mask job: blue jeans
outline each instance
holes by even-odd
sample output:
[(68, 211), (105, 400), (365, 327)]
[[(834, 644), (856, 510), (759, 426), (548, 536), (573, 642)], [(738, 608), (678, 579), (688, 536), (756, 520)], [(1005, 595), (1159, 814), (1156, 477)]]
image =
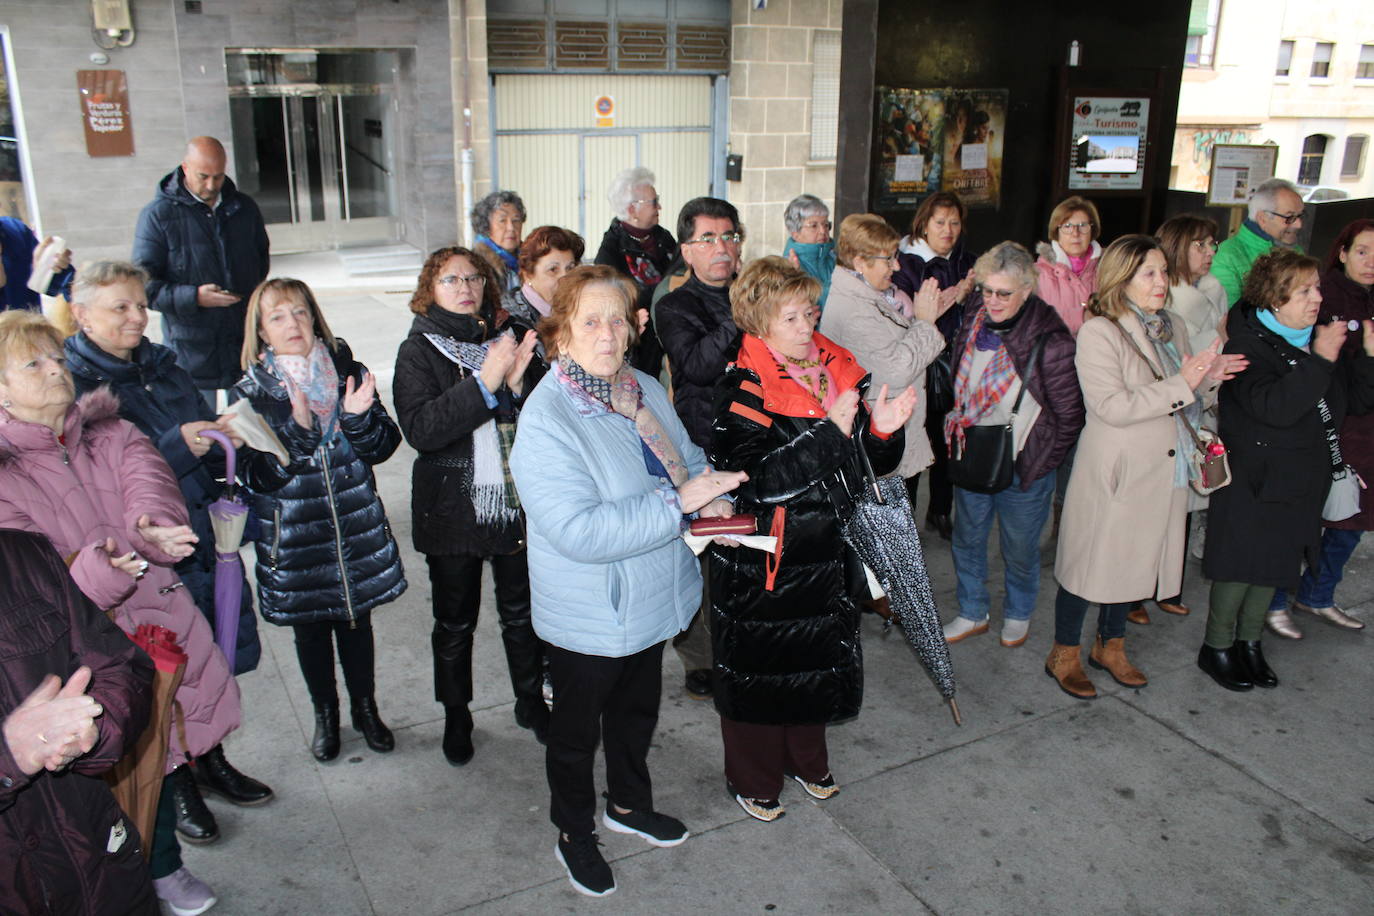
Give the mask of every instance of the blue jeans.
[[(1334, 605), (1334, 592), (1343, 576), (1343, 570), (1359, 541), (1363, 532), (1356, 530), (1324, 528), (1318, 570), (1306, 569), (1301, 578), (1296, 601), (1308, 607), (1329, 607)], [(1270, 611), (1285, 610), (1289, 604), (1286, 590), (1278, 589), (1270, 605)]]
[(960, 616), (973, 621), (986, 620), (990, 611), (988, 543), (994, 517), (998, 521), (1000, 546), (1005, 566), (1005, 587), (1004, 618), (1010, 620), (1028, 620), (1035, 607), (1040, 577), (1040, 537), (1050, 511), (1055, 489), (1055, 475), (1051, 473), (1038, 478), (1025, 492), (1020, 487), (1019, 476), (1014, 475), (1011, 487), (994, 494), (983, 494), (956, 487), (954, 491), (955, 514), (952, 541), (952, 550), (957, 579), (957, 598)]

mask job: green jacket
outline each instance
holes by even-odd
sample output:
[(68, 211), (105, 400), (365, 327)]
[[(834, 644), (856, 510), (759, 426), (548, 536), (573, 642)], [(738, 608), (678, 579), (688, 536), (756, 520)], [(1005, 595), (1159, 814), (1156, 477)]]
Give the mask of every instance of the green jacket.
[[(1247, 219), (1242, 224), (1238, 231), (1219, 245), (1210, 271), (1221, 283), (1226, 293), (1228, 306), (1233, 306), (1240, 298), (1244, 279), (1254, 261), (1274, 247), (1276, 243), (1261, 233), (1251, 220)], [(1294, 247), (1300, 253), (1302, 248)]]

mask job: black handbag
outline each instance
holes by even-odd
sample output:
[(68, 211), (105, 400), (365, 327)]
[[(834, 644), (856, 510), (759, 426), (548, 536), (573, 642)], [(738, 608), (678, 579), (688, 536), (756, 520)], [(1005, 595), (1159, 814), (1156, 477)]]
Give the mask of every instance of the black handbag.
[(926, 369), (927, 416), (943, 419), (954, 406), (953, 374), (952, 367), (952, 348), (948, 345)]
[(1015, 452), (1013, 425), (1038, 361), (1044, 338), (1040, 337), (1036, 342), (1032, 350), (1024, 379), (1007, 423), (1002, 425), (972, 426), (965, 428), (963, 448), (952, 443), (947, 475), (953, 484), (967, 490), (987, 494), (997, 493), (1011, 486), (1013, 480)]

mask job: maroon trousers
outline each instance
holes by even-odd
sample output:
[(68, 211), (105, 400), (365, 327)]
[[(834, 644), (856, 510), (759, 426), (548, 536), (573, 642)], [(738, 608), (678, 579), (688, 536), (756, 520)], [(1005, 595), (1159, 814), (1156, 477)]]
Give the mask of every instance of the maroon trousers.
[(826, 745), (826, 726), (822, 724), (786, 726), (753, 724), (735, 721), (722, 716), (721, 721), (726, 779), (736, 792), (748, 798), (773, 801), (779, 798), (786, 774), (796, 775), (808, 781), (820, 781), (830, 773)]

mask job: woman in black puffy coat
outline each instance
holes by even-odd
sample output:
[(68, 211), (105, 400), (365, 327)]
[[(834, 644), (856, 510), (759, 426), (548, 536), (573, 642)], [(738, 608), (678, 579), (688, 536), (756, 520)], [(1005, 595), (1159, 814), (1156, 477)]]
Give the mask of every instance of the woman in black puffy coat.
[(397, 417), (407, 439), (418, 453), (411, 476), (414, 549), (425, 555), (432, 585), (434, 624), (432, 639), (436, 699), (445, 706), (444, 756), (453, 766), (465, 765), (473, 756), (471, 703), (473, 635), (478, 618), (484, 559), (491, 564), (498, 616), (515, 699), (515, 721), (544, 742), (550, 717), (542, 693), (544, 651), (532, 627), (523, 512), (508, 471), (509, 452), (520, 407), (545, 370), (534, 353), (536, 333), (499, 306), (499, 282), (487, 263), (465, 247), (445, 247), (432, 252), (422, 269), (409, 307), (415, 316), (410, 332), (398, 349), (393, 387)]
[(243, 362), (247, 375), (232, 389), (232, 400), (246, 399), (273, 429), (290, 456), (285, 466), (271, 453), (249, 452), (241, 472), (263, 531), (256, 546), (259, 607), (264, 618), (273, 624), (293, 626), (298, 659), (315, 708), (316, 727), (311, 749), (317, 760), (331, 760), (340, 752), (339, 707), (334, 677), (335, 641), (351, 699), (352, 723), (375, 752), (392, 751), (395, 738), (379, 717), (374, 694), (374, 650), (370, 611), (404, 593), (407, 580), (370, 467), (391, 457), (401, 441), (400, 431), (375, 395), (375, 380), (342, 340), (334, 339), (309, 288), (299, 280), (276, 278), (256, 288), (248, 304)]
[(890, 400), (884, 387), (870, 413), (859, 408), (868, 377), (849, 352), (814, 331), (821, 283), (780, 257), (754, 260), (729, 290), (734, 320), (745, 333), (736, 362), (729, 366), (718, 390), (710, 458), (717, 470), (746, 471), (749, 478), (738, 488), (735, 512), (757, 516), (760, 532), (780, 537), (776, 554), (713, 544), (709, 561), (716, 709), (720, 712), (728, 790), (748, 815), (770, 822), (784, 813), (778, 798), (786, 775), (794, 778), (813, 798), (826, 799), (838, 791), (828, 766), (825, 725), (856, 716), (862, 701), (862, 661), (856, 601), (866, 593), (862, 562), (841, 538), (841, 521), (852, 508), (852, 488), (865, 485), (860, 448), (866, 449), (876, 474), (896, 468), (904, 447), (903, 429), (917, 398), (911, 387)]

